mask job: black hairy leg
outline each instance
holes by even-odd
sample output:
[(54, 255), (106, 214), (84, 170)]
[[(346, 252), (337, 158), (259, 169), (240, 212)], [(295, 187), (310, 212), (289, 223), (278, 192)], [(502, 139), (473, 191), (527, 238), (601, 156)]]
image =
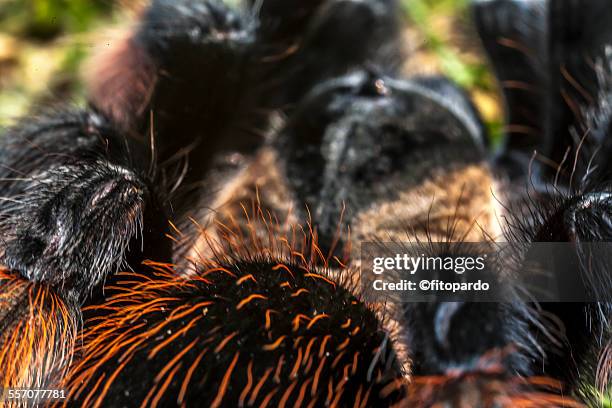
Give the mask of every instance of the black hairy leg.
[[(162, 226), (149, 221), (144, 232), (145, 219), (152, 222), (159, 217), (160, 207), (147, 184), (146, 169), (139, 170), (131, 165), (137, 160), (144, 161), (129, 150), (130, 141), (122, 140), (100, 114), (83, 111), (30, 120), (27, 125), (10, 130), (4, 135), (2, 154), (1, 210), (2, 247), (0, 252), (2, 263), (32, 281), (45, 283), (70, 300), (81, 304), (104, 278), (124, 265), (129, 244), (144, 250), (142, 235)], [(148, 251), (154, 245), (150, 242), (146, 242)], [(140, 243), (131, 241), (140, 236)]]
[[(327, 265), (316, 255), (311, 259), (309, 251), (317, 245), (307, 233), (276, 230), (277, 226), (269, 225), (276, 234), (264, 243), (255, 235), (237, 238), (240, 231), (226, 227), (231, 234), (223, 244), (233, 250), (225, 254), (220, 252), (216, 260), (202, 259), (197, 273), (188, 277), (179, 277), (169, 264), (149, 263), (155, 271), (155, 278), (141, 280), (137, 274), (123, 274), (122, 283), (111, 289), (112, 294), (104, 304), (86, 309), (87, 320), (79, 350), (80, 359), (68, 377), (67, 384), (72, 400), (85, 404), (120, 406), (136, 403), (148, 406), (190, 406), (196, 403), (210, 407), (231, 406), (389, 406), (405, 397), (402, 376), (393, 349), (373, 306), (365, 304), (346, 287), (347, 282), (330, 278), (329, 268), (343, 269), (337, 262)], [(250, 215), (254, 221), (259, 216), (256, 212)]]
[[(570, 148), (579, 146), (586, 130), (580, 126), (585, 120), (585, 110), (597, 107), (601, 86), (596, 65), (604, 49), (612, 40), (612, 34), (608, 22), (612, 16), (612, 11), (606, 1), (567, 1), (531, 0), (527, 1), (477, 0), (473, 2), (473, 15), (484, 47), (494, 68), (505, 99), (507, 124), (505, 146), (499, 157), (500, 163), (524, 178), (526, 169), (539, 176), (551, 179), (556, 176), (561, 181), (569, 183), (569, 171), (557, 171), (565, 165), (571, 164), (574, 153)], [(529, 164), (535, 150), (537, 160)]]
[(506, 115), (506, 136), (499, 160), (501, 165), (506, 166), (512, 172), (518, 172), (522, 177), (534, 147), (539, 145), (541, 136), (544, 132), (547, 118), (547, 106), (544, 102), (549, 79), (548, 64), (550, 58), (548, 28), (548, 9), (546, 0), (521, 1), (505, 1), (475, 0), (473, 4), (473, 16), (482, 42), (490, 61), (494, 66), (500, 87), (503, 92)]
[(273, 50), (285, 50), (285, 56), (267, 67), (266, 76), (285, 81), (278, 84), (285, 87), (274, 102), (278, 106), (283, 106), (290, 109), (314, 86), (323, 81), (345, 73), (358, 66), (372, 66), (391, 74), (398, 71), (402, 62), (400, 20), (401, 8), (398, 0), (357, 1), (353, 0), (331, 1), (323, 1), (317, 0), (310, 2), (272, 0), (261, 2), (249, 0), (258, 15), (260, 46), (266, 54), (271, 55)]
[[(120, 139), (100, 114), (88, 111), (73, 111), (30, 119), (7, 131), (2, 139), (0, 173), (0, 228), (1, 232), (0, 261), (7, 269), (2, 271), (0, 287), (0, 343), (3, 350), (0, 357), (0, 379), (3, 387), (57, 387), (64, 377), (72, 360), (72, 354), (81, 317), (80, 306), (101, 294), (104, 280), (118, 270), (154, 254), (163, 256), (165, 244), (153, 238), (163, 235), (164, 217), (159, 216), (161, 209), (148, 184), (147, 170), (139, 170), (132, 162), (137, 156), (128, 155), (130, 141)], [(143, 240), (145, 234), (152, 239)]]

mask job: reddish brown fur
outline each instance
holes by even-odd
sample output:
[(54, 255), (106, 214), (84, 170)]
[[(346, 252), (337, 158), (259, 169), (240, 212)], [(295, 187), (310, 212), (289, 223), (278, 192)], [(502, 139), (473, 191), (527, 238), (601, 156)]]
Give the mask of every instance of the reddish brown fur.
[(597, 369), (596, 384), (599, 392), (605, 393), (612, 383), (612, 340), (609, 340), (608, 344), (604, 347), (600, 355)]
[(130, 34), (125, 34), (108, 50), (93, 58), (86, 70), (86, 82), (91, 102), (100, 109), (123, 130), (130, 131), (134, 130), (139, 124), (135, 122), (144, 118), (157, 78), (156, 67), (144, 50), (140, 48)]

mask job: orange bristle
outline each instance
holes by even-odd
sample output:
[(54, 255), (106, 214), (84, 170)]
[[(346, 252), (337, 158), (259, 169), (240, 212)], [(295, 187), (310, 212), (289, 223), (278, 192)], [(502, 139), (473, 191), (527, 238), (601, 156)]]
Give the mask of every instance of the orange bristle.
[(0, 320), (3, 326), (0, 335), (0, 388), (42, 388), (56, 385), (64, 376), (72, 360), (72, 354), (76, 337), (77, 321), (77, 312), (49, 287), (28, 281), (17, 274), (5, 269), (0, 269)]

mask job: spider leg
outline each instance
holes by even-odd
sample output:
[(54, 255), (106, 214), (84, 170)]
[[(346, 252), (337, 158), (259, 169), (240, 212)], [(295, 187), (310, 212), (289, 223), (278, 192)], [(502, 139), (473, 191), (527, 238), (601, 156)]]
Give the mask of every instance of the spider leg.
[[(535, 221), (518, 221), (521, 213), (513, 215), (510, 229), (513, 235), (518, 231), (532, 243), (568, 243), (557, 247), (558, 269), (569, 272), (559, 277), (567, 287), (571, 296), (578, 294), (577, 300), (564, 299), (560, 302), (543, 302), (536, 307), (538, 313), (548, 330), (555, 333), (556, 341), (550, 342), (545, 339), (541, 343), (545, 354), (544, 365), (540, 369), (546, 374), (563, 381), (569, 390), (594, 403), (601, 397), (592, 398), (594, 389), (604, 395), (610, 387), (610, 369), (612, 362), (609, 352), (611, 335), (610, 320), (612, 316), (610, 274), (611, 265), (609, 243), (612, 238), (610, 215), (612, 211), (609, 188), (601, 185), (599, 189), (568, 196), (557, 196), (540, 202), (530, 210), (539, 214)], [(570, 267), (576, 270), (567, 271)]]
[(0, 384), (6, 388), (51, 388), (59, 385), (65, 376), (72, 361), (72, 353), (75, 343), (80, 314), (76, 304), (60, 296), (51, 288), (43, 283), (32, 282), (23, 277), (19, 272), (4, 269), (0, 270), (0, 346), (3, 351), (0, 356)]
[(99, 113), (88, 111), (73, 111), (27, 119), (7, 131), (0, 142), (0, 262), (3, 267), (0, 279), (0, 346), (0, 380), (3, 386), (32, 388), (56, 385), (62, 380), (72, 360), (72, 354), (81, 317), (80, 307), (95, 297), (103, 296), (101, 289), (103, 282), (119, 269), (134, 265), (149, 256), (169, 256), (168, 245), (157, 237), (163, 236), (165, 219), (144, 170), (139, 170), (132, 159), (144, 164), (147, 159), (136, 159), (138, 143), (120, 137)]
[(403, 60), (400, 23), (401, 10), (398, 0), (343, 0), (339, 1), (317, 0), (311, 2), (268, 0), (260, 2), (249, 0), (258, 16), (259, 25), (258, 32), (259, 43), (264, 53), (271, 55), (271, 50), (285, 49), (291, 52), (270, 66), (265, 76), (284, 79), (283, 88), (276, 103), (279, 106), (291, 108), (295, 106), (314, 86), (327, 79), (342, 75), (356, 67), (365, 66), (374, 66), (388, 74), (397, 72)]
[(545, 132), (547, 109), (545, 102), (549, 78), (547, 68), (549, 64), (547, 4), (547, 0), (513, 1), (503, 1), (477, 0), (472, 2), (472, 13), (484, 48), (495, 71), (499, 86), (503, 92), (506, 115), (506, 134), (498, 161), (516, 176), (524, 176), (524, 170), (534, 150), (542, 146), (541, 134)]
[[(186, 278), (177, 278), (171, 269), (158, 268), (154, 278), (135, 288), (121, 283), (109, 292), (113, 308), (90, 309), (94, 313), (103, 313), (105, 325), (94, 319), (85, 324), (83, 345), (79, 349), (80, 360), (65, 382), (71, 399), (86, 405), (103, 402), (110, 405), (137, 404), (226, 406), (233, 407), (269, 405), (278, 406), (338, 405), (389, 406), (401, 400), (404, 394), (401, 372), (388, 338), (374, 311), (327, 275), (326, 271), (304, 263), (297, 257), (291, 260), (274, 251), (266, 262), (253, 246), (241, 250), (254, 256), (252, 260), (245, 256), (235, 263), (236, 253), (231, 253), (225, 262), (205, 262), (197, 273)], [(133, 325), (134, 318), (144, 323)]]
[[(586, 129), (579, 125), (584, 122), (584, 110), (593, 107), (596, 103), (599, 86), (598, 75), (595, 64), (604, 47), (612, 41), (612, 33), (607, 22), (611, 17), (611, 11), (606, 1), (551, 1), (545, 0), (511, 1), (475, 0), (472, 4), (475, 21), (484, 47), (494, 68), (505, 99), (506, 115), (506, 139), (498, 158), (500, 162), (512, 175), (524, 178), (528, 172), (542, 177), (545, 182), (552, 182), (553, 178), (568, 184), (568, 175), (563, 172), (557, 175), (558, 167), (571, 165), (571, 159), (564, 161), (570, 147), (578, 147)], [(535, 150), (540, 156), (530, 165)], [(541, 164), (540, 158), (544, 159), (549, 164)]]
[[(2, 263), (30, 280), (47, 284), (64, 296), (80, 304), (104, 278), (124, 264), (129, 244), (133, 243), (134, 252), (153, 247), (154, 223), (148, 221), (158, 218), (161, 207), (148, 182), (145, 169), (139, 171), (139, 166), (146, 168), (146, 158), (138, 158), (138, 143), (121, 137), (98, 113), (85, 111), (77, 111), (29, 120), (22, 125), (9, 130), (2, 140), (0, 148), (1, 161), (0, 206), (2, 217), (0, 224), (3, 240), (0, 254)], [(138, 236), (142, 245), (132, 241)]]

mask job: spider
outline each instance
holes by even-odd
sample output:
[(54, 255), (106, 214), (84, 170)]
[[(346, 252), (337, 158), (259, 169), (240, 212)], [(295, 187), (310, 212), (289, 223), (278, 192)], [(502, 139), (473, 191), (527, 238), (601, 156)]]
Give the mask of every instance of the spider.
[[(503, 90), (508, 126), (502, 149), (492, 154), (487, 130), (467, 94), (442, 76), (404, 76), (399, 4), (394, 0), (247, 0), (235, 7), (212, 0), (154, 0), (142, 13), (137, 27), (98, 60), (88, 82), (89, 106), (35, 115), (6, 130), (0, 142), (0, 265), (0, 384), (5, 388), (54, 388), (66, 390), (66, 400), (10, 402), (15, 406), (246, 406), (573, 407), (592, 402), (609, 387), (612, 370), (612, 343), (609, 271), (603, 264), (583, 269), (588, 257), (580, 245), (612, 239), (610, 169), (609, 165), (612, 71), (611, 8), (607, 1), (481, 0), (471, 3), (476, 28)], [(380, 302), (368, 300), (360, 280), (360, 242), (387, 241), (444, 242), (452, 249), (464, 242), (530, 244), (540, 242), (566, 242), (588, 290), (599, 302), (531, 302), (517, 297), (508, 302)]]

